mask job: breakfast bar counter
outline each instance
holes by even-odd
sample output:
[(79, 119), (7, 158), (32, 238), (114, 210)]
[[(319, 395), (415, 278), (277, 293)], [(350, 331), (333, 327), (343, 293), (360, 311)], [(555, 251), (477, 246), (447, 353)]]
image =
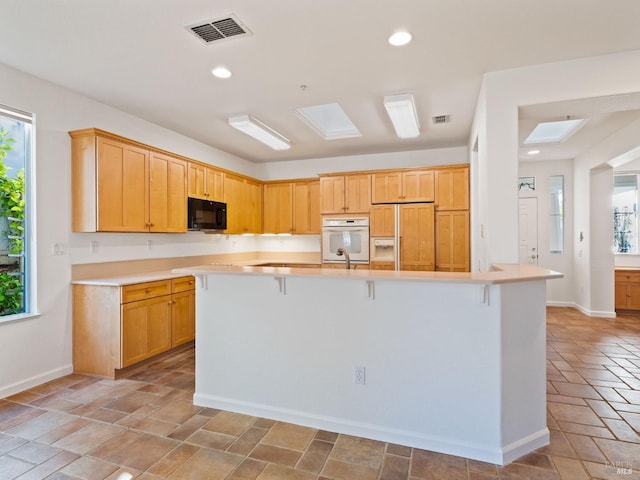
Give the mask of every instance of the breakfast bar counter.
[(546, 280), (561, 277), (559, 273), (528, 265), (496, 265), (491, 272), (475, 273), (409, 272), (203, 265), (177, 269), (173, 273), (196, 275), (196, 381), (195, 404), (500, 464), (506, 464), (550, 441), (546, 422)]

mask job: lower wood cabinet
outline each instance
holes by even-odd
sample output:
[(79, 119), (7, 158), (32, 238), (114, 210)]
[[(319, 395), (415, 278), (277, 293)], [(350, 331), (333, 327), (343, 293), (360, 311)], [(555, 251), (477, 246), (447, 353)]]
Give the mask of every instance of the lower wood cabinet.
[(615, 310), (640, 310), (640, 270), (615, 270)]
[(78, 284), (73, 285), (73, 354), (74, 372), (115, 378), (120, 370), (195, 339), (195, 279), (191, 276), (118, 286)]

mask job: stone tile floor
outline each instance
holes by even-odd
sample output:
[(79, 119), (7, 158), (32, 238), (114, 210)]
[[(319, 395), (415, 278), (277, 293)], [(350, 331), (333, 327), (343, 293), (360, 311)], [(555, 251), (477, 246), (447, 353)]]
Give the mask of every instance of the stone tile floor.
[(216, 410), (192, 406), (194, 384), (194, 349), (165, 358), (121, 380), (113, 381), (71, 374), (0, 401), (0, 479), (115, 479), (126, 470), (139, 479), (315, 480), (522, 479), (640, 479), (640, 316), (621, 316), (616, 319), (589, 318), (569, 308), (548, 308), (548, 421), (552, 443), (503, 468), (457, 457)]

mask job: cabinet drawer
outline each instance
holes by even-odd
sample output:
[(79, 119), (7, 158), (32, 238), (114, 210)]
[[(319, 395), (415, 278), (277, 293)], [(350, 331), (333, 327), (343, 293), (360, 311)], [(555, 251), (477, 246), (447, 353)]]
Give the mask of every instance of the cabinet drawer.
[(171, 294), (171, 280), (163, 280), (161, 281), (148, 282), (137, 284), (122, 286), (122, 303), (127, 303), (135, 301), (143, 300), (163, 295)]
[(640, 283), (640, 271), (621, 271), (619, 270), (615, 272), (615, 283)]
[(171, 280), (172, 286), (172, 293), (175, 293), (187, 291), (195, 289), (195, 278), (192, 276), (187, 276), (183, 277), (177, 278)]

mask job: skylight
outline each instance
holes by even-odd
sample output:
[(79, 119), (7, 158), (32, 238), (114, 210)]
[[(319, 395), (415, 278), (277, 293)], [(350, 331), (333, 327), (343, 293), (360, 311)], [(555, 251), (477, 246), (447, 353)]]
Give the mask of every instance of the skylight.
[(567, 120), (548, 122), (543, 122), (538, 124), (524, 142), (524, 144), (557, 143), (559, 143), (567, 139), (571, 134), (575, 133), (580, 125), (584, 122), (584, 119), (567, 119)]
[(319, 135), (326, 140), (340, 139), (361, 136), (360, 132), (337, 102), (329, 104), (298, 108), (297, 115)]

